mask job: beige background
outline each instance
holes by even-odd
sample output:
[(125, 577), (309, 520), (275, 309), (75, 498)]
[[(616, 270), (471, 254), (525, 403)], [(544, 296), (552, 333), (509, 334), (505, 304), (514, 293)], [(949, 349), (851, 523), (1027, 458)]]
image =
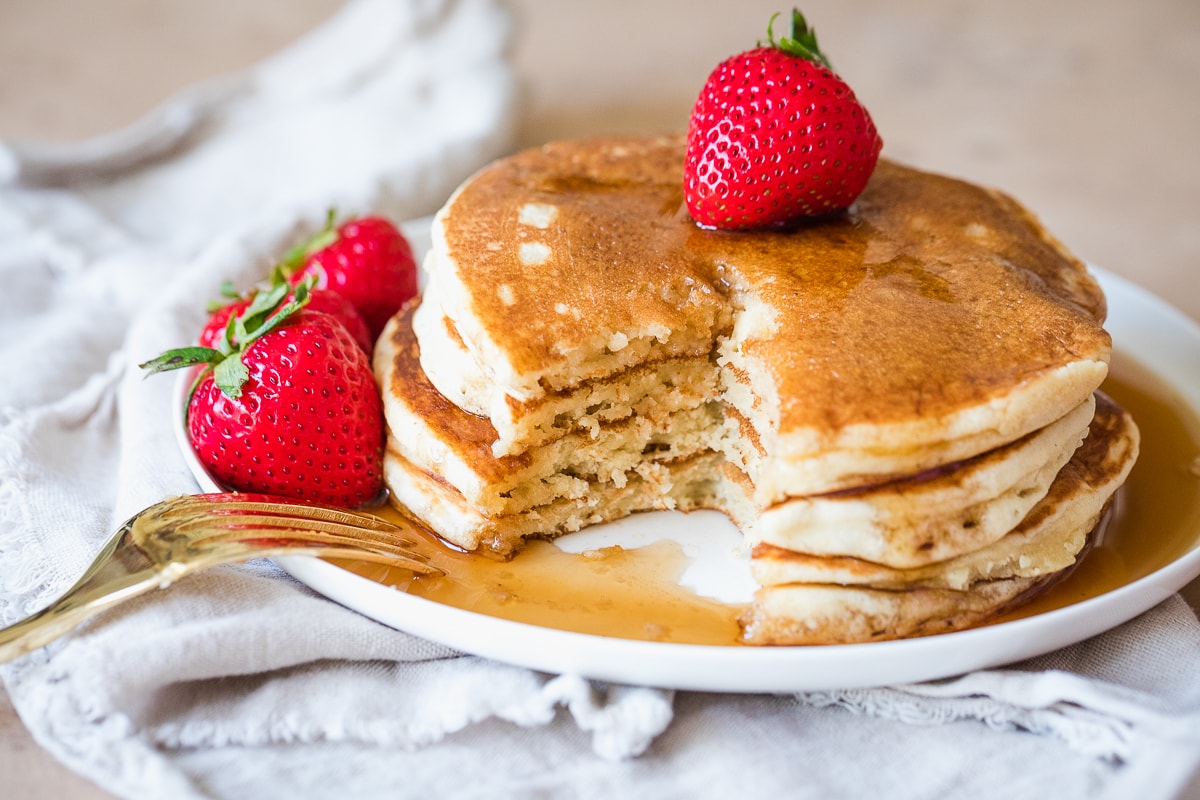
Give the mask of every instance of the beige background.
[[(835, 65), (871, 110), (891, 158), (1003, 188), (1028, 204), (1079, 256), (1140, 283), (1200, 321), (1200, 8), (1196, 0), (1145, 0), (1137, 4), (1107, 0), (1010, 0), (1003, 2), (805, 0), (804, 9)], [(104, 0), (0, 0), (0, 139), (75, 140), (125, 124), (189, 82), (248, 66), (308, 30), (339, 8), (336, 0)], [(695, 93), (718, 60), (753, 44), (780, 3), (628, 0), (606, 2), (513, 0), (517, 26), (512, 48), (524, 89), (520, 144), (598, 133), (683, 130)], [(0, 691), (0, 795), (9, 798), (93, 798), (105, 795), (59, 766), (33, 743)], [(1200, 603), (1200, 582), (1187, 590), (1194, 606)]]

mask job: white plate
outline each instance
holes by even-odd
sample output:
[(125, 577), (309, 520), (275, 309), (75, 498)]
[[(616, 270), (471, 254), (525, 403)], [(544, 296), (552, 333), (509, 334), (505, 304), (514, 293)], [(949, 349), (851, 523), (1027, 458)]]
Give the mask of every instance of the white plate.
[[(1101, 633), (1157, 605), (1200, 574), (1200, 534), (1186, 554), (1152, 574), (1097, 597), (1031, 617), (975, 629), (908, 640), (837, 646), (765, 648), (674, 644), (627, 640), (544, 628), (466, 611), (403, 593), (320, 560), (301, 557), (279, 558), (278, 562), (288, 573), (331, 599), (390, 626), (474, 654), (551, 673), (571, 673), (611, 682), (725, 692), (790, 692), (906, 683), (936, 679), (1033, 657)], [(1200, 326), (1159, 299), (1120, 277), (1095, 269), (1109, 302), (1108, 328), (1121, 351), (1137, 355), (1138, 361), (1174, 389), (1194, 409), (1200, 409)], [(220, 490), (193, 456), (183, 425), (181, 392), (175, 404), (176, 429), (182, 449), (203, 491)], [(609, 528), (614, 537), (653, 538), (662, 515), (639, 515)], [(726, 522), (718, 515), (690, 515), (687, 528), (710, 527), (718, 542)], [(715, 582), (723, 583), (741, 567), (731, 563), (731, 573)]]

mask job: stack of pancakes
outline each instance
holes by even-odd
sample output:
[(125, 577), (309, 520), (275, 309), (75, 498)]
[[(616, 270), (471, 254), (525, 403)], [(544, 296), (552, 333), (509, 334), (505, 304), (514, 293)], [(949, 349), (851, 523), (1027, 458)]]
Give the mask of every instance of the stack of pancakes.
[(864, 193), (848, 212), (785, 229), (750, 232), (702, 231), (688, 216), (681, 196), (682, 137), (556, 143), (497, 162), (466, 181), (435, 218), (425, 294), (393, 319), (377, 346), (376, 364), (389, 430), (386, 476), (393, 500), (457, 546), (508, 556), (528, 537), (552, 537), (645, 509), (720, 508), (742, 527), (760, 589), (742, 622), (747, 643), (856, 642), (925, 634), (978, 624), (1031, 595), (1071, 569), (1137, 455), (1137, 430), (1128, 416), (1100, 393), (1112, 343), (1103, 328), (1104, 298), (1093, 278), (1019, 204), (996, 192), (881, 161)]

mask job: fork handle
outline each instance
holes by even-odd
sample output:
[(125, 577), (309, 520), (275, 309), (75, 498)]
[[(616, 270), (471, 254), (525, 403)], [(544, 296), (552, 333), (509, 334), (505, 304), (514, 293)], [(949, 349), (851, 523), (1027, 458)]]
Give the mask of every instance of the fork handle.
[(162, 585), (167, 579), (152, 568), (132, 575), (123, 576), (118, 580), (95, 575), (87, 576), (46, 608), (5, 628), (0, 628), (0, 663), (10, 661), (48, 644), (110, 607)]

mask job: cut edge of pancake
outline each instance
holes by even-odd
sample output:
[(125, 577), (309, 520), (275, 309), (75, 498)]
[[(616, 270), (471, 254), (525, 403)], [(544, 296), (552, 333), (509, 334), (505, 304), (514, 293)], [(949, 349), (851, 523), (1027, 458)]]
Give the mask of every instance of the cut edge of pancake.
[(611, 481), (589, 481), (587, 491), (513, 514), (485, 515), (470, 505), (458, 490), (434, 474), (405, 459), (390, 440), (383, 467), (392, 503), (403, 511), (413, 514), (450, 543), (466, 550), (483, 551), (496, 558), (510, 558), (528, 538), (550, 539), (643, 511), (662, 510), (687, 511), (717, 507), (744, 525), (752, 514), (742, 474), (716, 453), (701, 454), (682, 460), (647, 465), (618, 484)]

